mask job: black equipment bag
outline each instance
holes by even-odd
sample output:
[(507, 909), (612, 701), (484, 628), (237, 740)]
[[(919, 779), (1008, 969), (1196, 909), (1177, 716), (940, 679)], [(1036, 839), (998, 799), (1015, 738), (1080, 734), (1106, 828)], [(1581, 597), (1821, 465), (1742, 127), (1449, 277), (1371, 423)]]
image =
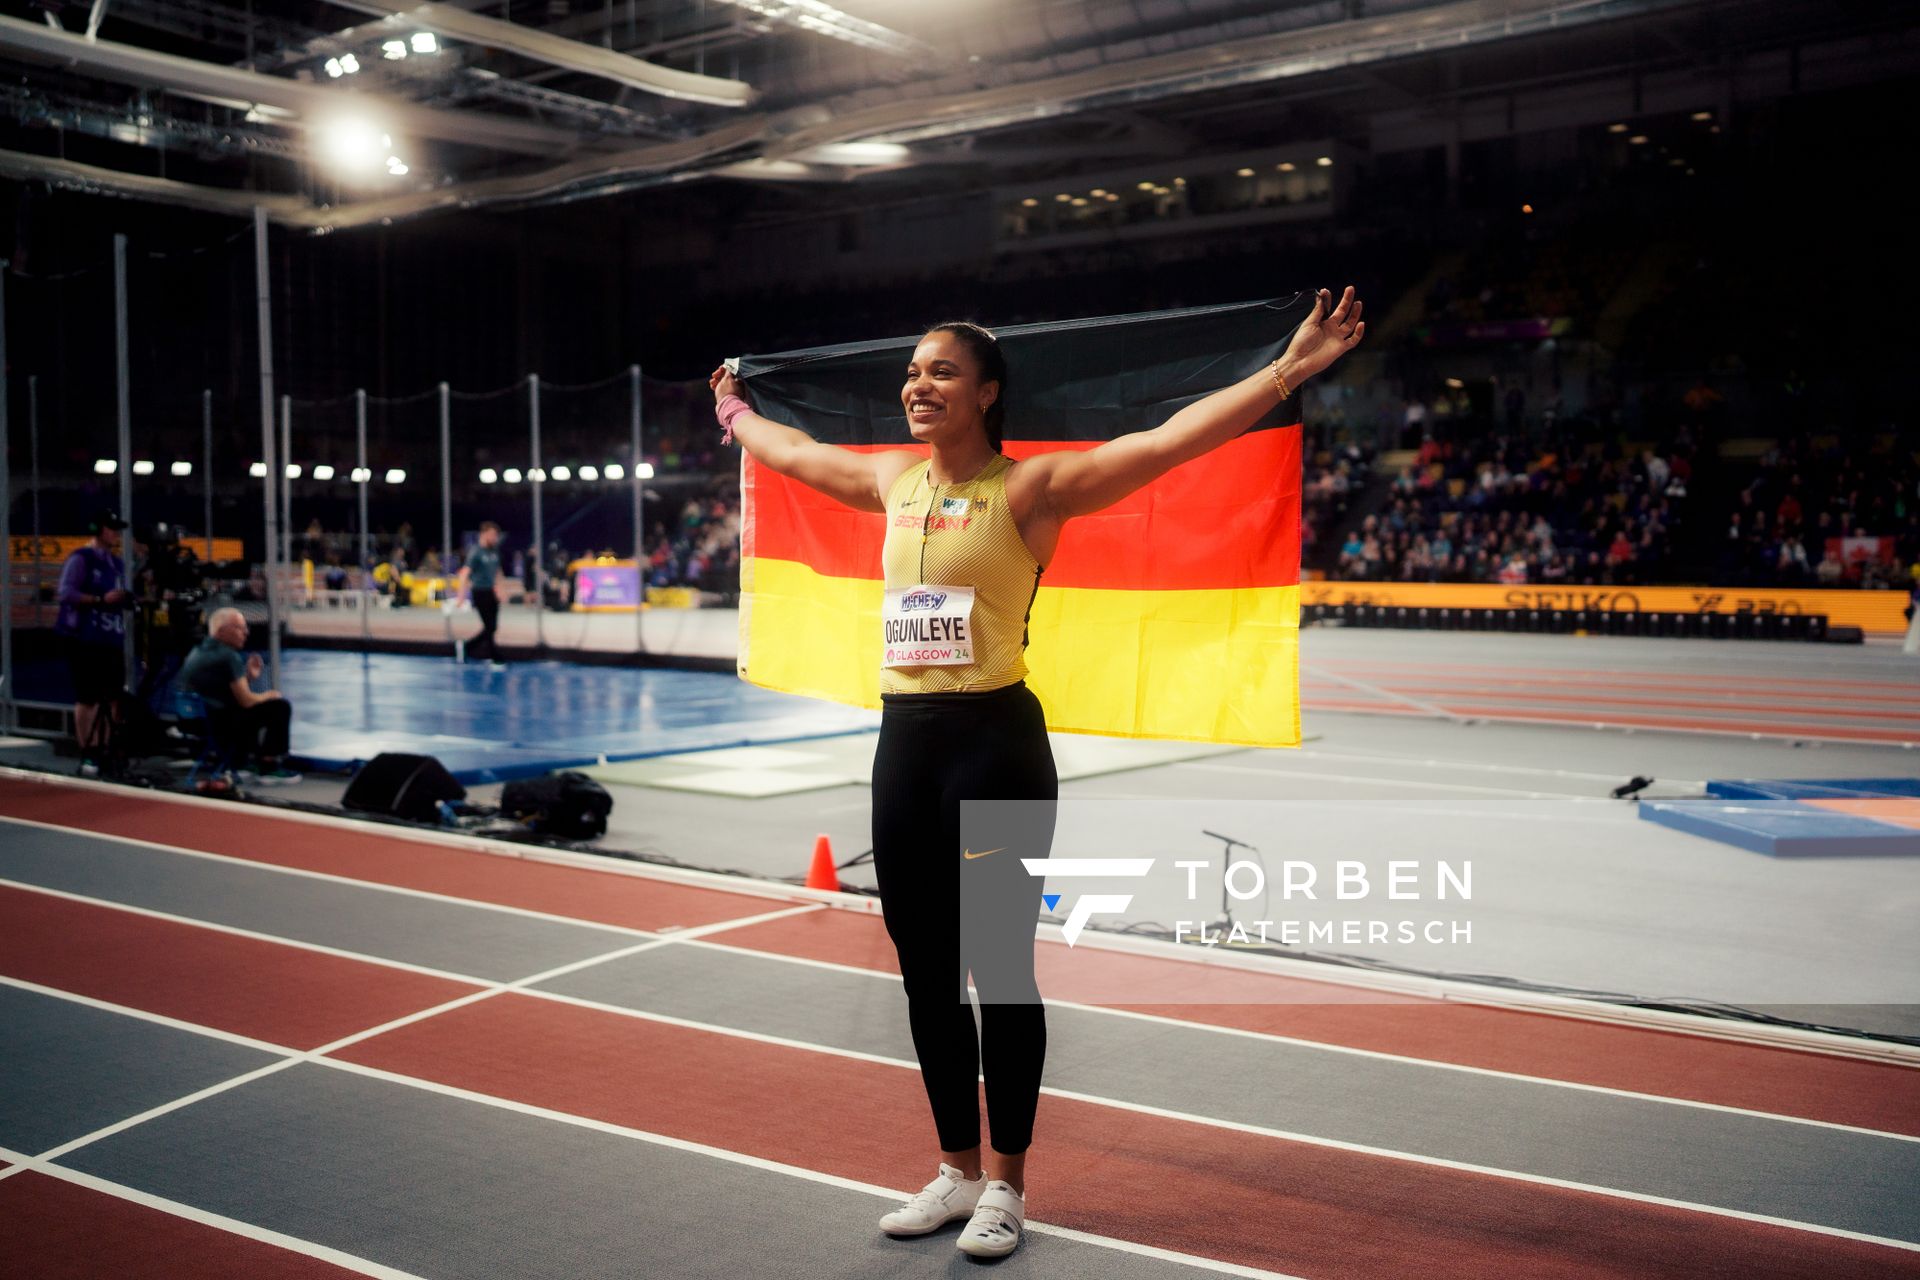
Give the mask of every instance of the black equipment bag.
[(418, 822), (439, 822), (441, 801), (463, 801), (467, 791), (434, 757), (399, 753), (383, 753), (361, 766), (354, 776), (342, 800), (344, 808), (399, 817)]
[(508, 782), (502, 790), (500, 812), (506, 816), (524, 822), (536, 832), (571, 839), (594, 839), (605, 833), (613, 801), (605, 788), (595, 780), (578, 771), (563, 771), (543, 777)]

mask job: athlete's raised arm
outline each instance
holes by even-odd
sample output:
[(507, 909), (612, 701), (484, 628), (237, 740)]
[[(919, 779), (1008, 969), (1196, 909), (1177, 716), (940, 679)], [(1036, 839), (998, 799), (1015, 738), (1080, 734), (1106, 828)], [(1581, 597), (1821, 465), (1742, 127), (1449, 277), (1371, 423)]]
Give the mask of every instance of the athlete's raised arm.
[[(886, 490), (909, 467), (919, 460), (916, 454), (899, 449), (865, 454), (817, 441), (803, 431), (766, 419), (749, 409), (736, 410), (729, 424), (734, 436), (756, 462), (860, 511), (883, 512)], [(718, 406), (732, 396), (744, 402), (743, 389), (738, 379), (723, 364), (709, 378)]]
[(1280, 401), (1282, 382), (1289, 396), (1308, 378), (1330, 366), (1364, 336), (1363, 305), (1349, 285), (1336, 304), (1329, 291), (1319, 290), (1312, 313), (1302, 322), (1284, 354), (1271, 366), (1184, 408), (1159, 427), (1127, 434), (1089, 451), (1042, 454), (1022, 464), (1030, 471), (1017, 482), (1027, 487), (1054, 523), (1109, 507), (1180, 464), (1200, 456), (1243, 433)]

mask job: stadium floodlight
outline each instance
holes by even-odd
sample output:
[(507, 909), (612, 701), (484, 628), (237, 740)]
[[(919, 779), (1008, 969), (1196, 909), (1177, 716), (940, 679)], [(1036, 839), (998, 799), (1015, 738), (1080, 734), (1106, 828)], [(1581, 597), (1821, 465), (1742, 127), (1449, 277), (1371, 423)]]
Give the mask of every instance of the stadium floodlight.
[(156, 469), (153, 460), (135, 460), (132, 465), (132, 474), (139, 476), (152, 475)]
[(625, 469), (622, 464), (615, 462), (606, 465), (603, 470), (604, 477), (609, 480), (622, 480), (625, 476)]
[(193, 465), (190, 461), (175, 461), (170, 464), (170, 474), (175, 477), (186, 477), (192, 475)]
[(579, 479), (589, 482), (596, 481), (600, 478), (599, 469), (589, 463), (580, 467), (578, 473)]
[(644, 480), (653, 478), (655, 473), (654, 469), (651, 463), (643, 462), (638, 465), (636, 473), (639, 479)]
[(404, 59), (408, 54), (409, 50), (407, 41), (396, 38), (384, 41), (381, 47), (384, 57), (388, 60), (397, 60)]
[(105, 475), (115, 474), (117, 470), (117, 460), (102, 458), (95, 461), (93, 470), (96, 474)]
[(339, 59), (343, 71), (349, 75), (357, 73), (360, 69), (360, 64), (356, 56), (351, 53), (344, 53)]
[(364, 467), (354, 467), (350, 473), (350, 480), (355, 483), (367, 483), (371, 478), (371, 469)]
[(520, 470), (515, 468), (507, 468), (503, 473), (504, 480), (508, 483), (519, 483), (522, 479), (522, 474)]
[(404, 469), (396, 468), (390, 468), (385, 473), (385, 481), (390, 484), (399, 484), (404, 483), (407, 474)]
[(338, 78), (345, 74), (344, 66), (338, 57), (333, 57), (326, 60), (324, 67), (326, 74), (331, 78)]
[(482, 484), (494, 484), (498, 479), (498, 475), (495, 469), (491, 468), (483, 468), (479, 473), (479, 479)]
[(551, 474), (553, 479), (557, 481), (566, 481), (572, 479), (572, 473), (570, 468), (563, 464), (553, 467)]
[(335, 477), (336, 471), (333, 466), (326, 464), (318, 464), (314, 466), (312, 474), (314, 479), (321, 481), (330, 481)]
[(544, 482), (547, 478), (547, 474), (543, 468), (534, 467), (529, 469), (527, 473), (527, 478), (532, 482), (539, 483)]
[(294, 464), (290, 463), (285, 465), (284, 473), (286, 479), (300, 479), (303, 473), (303, 470), (300, 464)]
[(435, 35), (431, 32), (422, 31), (413, 34), (410, 41), (412, 52), (419, 54), (432, 54), (438, 51), (439, 47)]
[(333, 168), (348, 176), (368, 175), (376, 171), (384, 156), (391, 155), (391, 137), (370, 121), (357, 117), (340, 117), (322, 125), (319, 130), (320, 151), (323, 157)]
[(250, 464), (249, 469), (249, 477), (257, 479), (264, 479), (267, 473), (266, 466), (263, 462), (255, 462)]

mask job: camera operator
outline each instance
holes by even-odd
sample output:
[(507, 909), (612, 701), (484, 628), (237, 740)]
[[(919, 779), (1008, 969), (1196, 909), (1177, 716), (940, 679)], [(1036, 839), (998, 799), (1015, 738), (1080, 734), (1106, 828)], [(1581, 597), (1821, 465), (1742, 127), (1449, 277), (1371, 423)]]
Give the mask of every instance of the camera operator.
[(301, 776), (286, 767), (292, 706), (277, 689), (256, 693), (249, 683), (263, 671), (259, 655), (241, 656), (249, 626), (239, 610), (229, 607), (215, 610), (208, 619), (208, 636), (190, 653), (181, 671), (181, 682), (198, 695), (206, 706), (209, 733), (225, 746), (231, 763), (238, 769), (257, 757), (257, 778), (263, 784), (297, 783)]
[(68, 641), (68, 655), (75, 693), (75, 726), (81, 753), (80, 771), (84, 776), (97, 776), (100, 764), (96, 720), (103, 702), (111, 720), (114, 704), (126, 685), (124, 642), (129, 593), (124, 565), (119, 554), (126, 523), (113, 511), (99, 513), (88, 525), (94, 539), (71, 553), (63, 568), (57, 597), (59, 606), (55, 630)]

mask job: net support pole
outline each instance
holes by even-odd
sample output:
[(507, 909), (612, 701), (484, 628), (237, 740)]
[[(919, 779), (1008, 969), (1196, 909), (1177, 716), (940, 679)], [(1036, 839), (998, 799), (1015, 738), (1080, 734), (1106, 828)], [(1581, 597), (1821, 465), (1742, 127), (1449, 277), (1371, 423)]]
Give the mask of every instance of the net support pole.
[(644, 511), (643, 444), (642, 370), (640, 365), (634, 364), (629, 369), (630, 391), (630, 438), (631, 454), (630, 477), (636, 575), (635, 641), (636, 652), (644, 653), (646, 649), (644, 637), (644, 608), (646, 589), (646, 559), (644, 547)]
[[(356, 460), (354, 475), (356, 479), (359, 559), (365, 573), (371, 574), (371, 544), (368, 491), (371, 478), (367, 449), (367, 400), (365, 390), (357, 388), (355, 392)], [(363, 593), (361, 612), (363, 640), (370, 638), (370, 597)], [(395, 594), (400, 588), (396, 579), (393, 584)]]
[(202, 396), (203, 455), (202, 462), (203, 474), (205, 558), (210, 564), (214, 559), (213, 541), (214, 482), (213, 473), (212, 397), (211, 389), (203, 389)]
[(273, 420), (274, 388), (267, 222), (265, 210), (257, 205), (253, 211), (260, 420), (264, 474), (263, 483), (264, 540), (263, 551), (266, 561), (267, 626), (270, 670), (275, 687), (279, 686), (281, 673), (280, 644), (275, 555), (279, 535), (276, 474), (279, 470)]
[[(11, 499), (9, 459), (10, 440), (5, 319), (5, 278), (9, 263), (0, 259), (0, 732), (11, 732), (14, 724), (14, 689), (12, 665), (12, 610)], [(36, 536), (36, 562), (35, 595), (37, 600), (39, 587), (37, 568), (38, 553)], [(37, 507), (37, 447), (35, 457), (36, 487), (35, 503)]]
[[(31, 498), (30, 510), (34, 596), (32, 614), (34, 627), (38, 627), (42, 624), (41, 595), (43, 572), (41, 540), (42, 533), (38, 433), (38, 412), (37, 375), (29, 375), (27, 379)], [(4, 369), (0, 367), (0, 380), (4, 379)], [(0, 331), (0, 344), (4, 343), (4, 334)]]
[[(116, 334), (117, 433), (120, 518), (130, 526), (122, 532), (121, 556), (124, 582), (130, 592), (132, 586), (131, 553), (133, 510), (130, 407), (130, 379), (126, 266), (127, 236), (117, 233), (113, 240)], [(134, 626), (123, 626), (123, 650), (126, 677), (131, 683), (135, 678)]]
[(543, 505), (544, 472), (541, 455), (540, 381), (536, 373), (529, 376), (529, 430), (530, 464), (529, 477), (532, 490), (532, 553), (535, 618), (535, 650), (544, 650), (544, 593), (545, 583)]
[(293, 464), (291, 445), (292, 412), (290, 395), (283, 394), (280, 399), (280, 449), (282, 464), (276, 473), (280, 492), (280, 508), (282, 515), (280, 559), (289, 569), (293, 563), (292, 550), (291, 472)]
[(441, 565), (444, 578), (452, 555), (450, 420), (450, 390), (448, 382), (441, 381), (438, 385), (441, 512)]

